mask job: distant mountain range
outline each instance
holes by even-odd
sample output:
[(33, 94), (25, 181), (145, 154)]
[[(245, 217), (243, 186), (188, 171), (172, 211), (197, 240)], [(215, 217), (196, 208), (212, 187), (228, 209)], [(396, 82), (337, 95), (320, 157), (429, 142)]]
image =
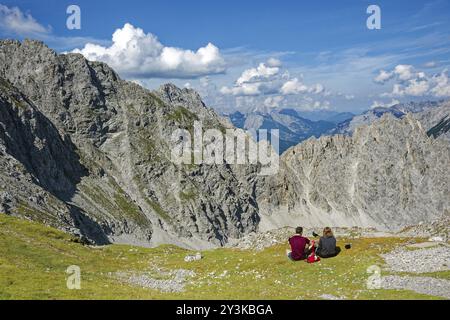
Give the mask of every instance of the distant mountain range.
[(428, 101), (423, 102), (416, 102), (400, 103), (390, 107), (379, 107), (373, 108), (361, 114), (345, 120), (338, 124), (334, 129), (330, 131), (330, 134), (352, 134), (355, 129), (360, 126), (370, 124), (379, 119), (385, 114), (390, 114), (396, 118), (400, 118), (404, 117), (407, 113), (411, 113), (416, 114), (427, 112), (440, 106), (444, 102)]
[(318, 110), (304, 111), (296, 110), (297, 114), (304, 118), (314, 121), (317, 121), (322, 120), (334, 123), (339, 123), (351, 118), (356, 115), (354, 113), (348, 112), (339, 112), (331, 110), (327, 110), (326, 109), (322, 110)]
[(249, 129), (278, 129), (280, 132), (280, 139), (279, 152), (282, 153), (290, 147), (313, 136), (318, 137), (334, 129), (338, 123), (354, 116), (352, 113), (330, 113), (327, 118), (326, 114), (315, 115), (316, 120), (307, 119), (302, 113), (292, 109), (281, 109), (268, 112), (259, 111), (248, 113), (242, 113), (238, 111), (230, 114), (224, 114), (236, 127), (248, 130)]
[(311, 137), (316, 137), (339, 134), (351, 135), (357, 127), (364, 125), (369, 125), (378, 120), (385, 114), (389, 114), (398, 119), (403, 118), (406, 114), (411, 113), (415, 119), (419, 120), (430, 133), (436, 136), (441, 136), (450, 140), (450, 102), (442, 101), (426, 101), (424, 102), (414, 102), (402, 103), (389, 107), (381, 107), (373, 108), (359, 115), (355, 115), (351, 113), (347, 112), (340, 113), (331, 111), (313, 112), (303, 112), (292, 109), (285, 109), (266, 111), (257, 111), (246, 113), (242, 113), (238, 111), (230, 114), (224, 114), (232, 122), (234, 126), (244, 129), (280, 129), (280, 154), (289, 148)]

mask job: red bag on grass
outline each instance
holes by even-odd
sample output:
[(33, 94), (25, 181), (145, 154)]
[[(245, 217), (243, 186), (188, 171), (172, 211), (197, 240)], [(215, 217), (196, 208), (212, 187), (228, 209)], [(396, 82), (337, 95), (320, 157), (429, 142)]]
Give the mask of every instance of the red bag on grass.
[(315, 253), (316, 248), (315, 247), (315, 243), (314, 239), (311, 243), (311, 247), (312, 247), (310, 255), (306, 258), (307, 263), (313, 263), (318, 262), (320, 261), (320, 257), (318, 257)]

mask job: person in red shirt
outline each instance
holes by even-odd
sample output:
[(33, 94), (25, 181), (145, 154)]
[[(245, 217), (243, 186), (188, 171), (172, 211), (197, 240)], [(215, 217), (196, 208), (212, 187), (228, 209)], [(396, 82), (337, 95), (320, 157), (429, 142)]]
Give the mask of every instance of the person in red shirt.
[(291, 249), (291, 251), (287, 253), (288, 257), (292, 260), (297, 261), (306, 259), (309, 253), (309, 248), (310, 240), (307, 238), (302, 236), (303, 231), (303, 227), (297, 227), (296, 230), (296, 234), (289, 238), (289, 242)]

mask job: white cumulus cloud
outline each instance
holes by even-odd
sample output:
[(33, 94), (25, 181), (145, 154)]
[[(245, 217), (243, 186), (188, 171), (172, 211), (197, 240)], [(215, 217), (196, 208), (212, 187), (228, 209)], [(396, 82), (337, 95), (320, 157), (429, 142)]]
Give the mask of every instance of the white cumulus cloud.
[(281, 67), (282, 65), (281, 61), (278, 59), (272, 57), (268, 59), (267, 64), (270, 67)]
[(412, 65), (396, 65), (392, 71), (380, 70), (378, 74), (374, 79), (374, 82), (381, 84), (383, 84), (392, 79), (395, 78), (399, 81), (406, 81), (410, 80), (414, 78), (420, 77), (424, 75), (423, 73), (416, 73)]
[(282, 102), (284, 101), (284, 97), (282, 96), (269, 96), (271, 97), (267, 97), (264, 101), (264, 105), (267, 107), (271, 108), (275, 108), (279, 107)]
[(298, 94), (305, 93), (309, 91), (309, 88), (304, 84), (297, 78), (293, 78), (293, 79), (286, 81), (282, 86), (280, 90), (281, 93), (285, 95), (294, 94)]
[(267, 65), (263, 63), (259, 63), (258, 67), (245, 70), (239, 78), (237, 80), (235, 84), (240, 85), (251, 82), (262, 81), (269, 79), (279, 73), (279, 67), (270, 67), (269, 64)]
[(389, 102), (385, 102), (375, 101), (374, 100), (370, 108), (372, 109), (380, 107), (387, 108), (391, 107), (400, 103), (400, 101), (395, 99), (393, 99)]
[(374, 80), (376, 83), (380, 83), (382, 84), (386, 82), (391, 79), (394, 75), (394, 73), (393, 72), (389, 72), (384, 70), (380, 70), (378, 75), (376, 76)]
[(325, 89), (323, 85), (319, 83), (317, 84), (316, 84), (309, 88), (308, 92), (315, 94), (319, 94), (324, 93)]
[(173, 47), (164, 46), (154, 34), (146, 33), (141, 29), (127, 23), (123, 27), (116, 30), (112, 37), (112, 45), (107, 47), (90, 43), (86, 44), (83, 49), (75, 49), (73, 52), (82, 54), (89, 60), (105, 62), (122, 74), (129, 77), (144, 78), (156, 77), (165, 78), (195, 78), (211, 74), (221, 73), (225, 71), (225, 62), (218, 48), (214, 45), (210, 43), (196, 51), (189, 50)]
[(411, 79), (405, 89), (405, 95), (416, 96), (421, 96), (428, 92), (430, 86), (427, 80)]
[(432, 81), (436, 84), (435, 85), (431, 90), (431, 93), (438, 97), (450, 97), (450, 80), (446, 71), (443, 71), (443, 72), (433, 77)]
[(32, 36), (40, 34), (47, 34), (51, 32), (51, 27), (46, 27), (37, 22), (29, 13), (24, 13), (17, 7), (12, 7), (10, 8), (4, 5), (0, 4), (0, 29), (5, 32), (25, 36)]
[[(270, 58), (267, 62), (261, 63), (256, 67), (244, 70), (235, 82), (234, 86), (231, 87), (223, 86), (220, 91), (223, 95), (244, 96), (273, 95), (299, 95), (306, 94), (323, 95), (325, 96), (330, 94), (321, 83), (309, 86), (303, 83), (302, 77), (298, 78), (298, 77), (291, 78), (288, 69), (282, 72), (282, 64), (278, 59)], [(271, 99), (266, 102), (271, 104)]]
[(225, 86), (220, 89), (221, 93), (226, 95), (243, 96), (248, 96), (259, 95), (263, 93), (260, 89), (261, 85), (260, 83), (245, 83), (241, 85), (233, 87), (230, 88)]
[(386, 82), (382, 79), (387, 79), (388, 77), (382, 75), (391, 75), (391, 78), (395, 78), (396, 82), (393, 84), (392, 91), (381, 94), (382, 97), (415, 97), (430, 96), (439, 97), (450, 97), (450, 81), (448, 77), (447, 70), (445, 70), (438, 74), (431, 76), (428, 75), (424, 72), (415, 70), (413, 66), (409, 65), (398, 65), (391, 71), (380, 71), (380, 74), (374, 80), (377, 82), (382, 83)]
[(398, 77), (398, 79), (404, 81), (412, 79), (415, 76), (414, 73), (413, 67), (410, 65), (397, 65), (394, 69), (394, 75), (395, 73)]

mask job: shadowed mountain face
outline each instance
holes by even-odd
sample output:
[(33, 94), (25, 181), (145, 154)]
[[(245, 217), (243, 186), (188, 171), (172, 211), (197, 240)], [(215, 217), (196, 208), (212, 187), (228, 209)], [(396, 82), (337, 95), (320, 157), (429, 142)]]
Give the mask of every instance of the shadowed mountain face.
[(434, 138), (443, 137), (447, 136), (447, 140), (449, 137), (448, 133), (450, 132), (450, 116), (447, 115), (442, 118), (438, 123), (427, 131), (428, 135), (433, 137)]
[(286, 150), (280, 158), (280, 170), (274, 175), (266, 177), (258, 176), (257, 166), (220, 164), (178, 165), (171, 161), (172, 135), (179, 128), (192, 132), (194, 121), (201, 121), (205, 129), (217, 129), (222, 132), (235, 127), (204, 104), (194, 90), (180, 89), (168, 83), (154, 92), (123, 80), (105, 64), (88, 61), (78, 54), (57, 54), (40, 42), (26, 40), (22, 42), (5, 40), (0, 42), (0, 212), (36, 220), (61, 229), (96, 243), (120, 242), (149, 246), (168, 243), (194, 248), (204, 248), (224, 244), (232, 238), (239, 238), (254, 231), (286, 225), (372, 226), (389, 229), (434, 219), (449, 210), (449, 144), (444, 139), (448, 133), (447, 106), (439, 104), (408, 116), (383, 116), (369, 125), (364, 125), (351, 136), (331, 136), (314, 139), (335, 127), (333, 121), (309, 121), (295, 111), (286, 109), (266, 114), (234, 114), (229, 117), (238, 128), (279, 129), (281, 134), (281, 151)]
[(80, 164), (78, 155), (68, 136), (61, 137), (56, 127), (22, 94), (5, 80), (0, 77), (0, 102), (2, 106), (0, 110), (0, 116), (3, 125), (0, 129), (1, 142), (6, 152), (19, 161), (32, 176), (37, 184), (63, 201), (70, 199), (82, 177), (87, 174), (87, 170)]
[(63, 230), (79, 235), (84, 240), (90, 240), (100, 244), (105, 244), (109, 242), (102, 227), (81, 209), (74, 205), (70, 201), (83, 177), (88, 175), (88, 171), (81, 163), (75, 147), (68, 136), (62, 137), (55, 126), (22, 94), (7, 81), (0, 77), (0, 179), (0, 211), (9, 214), (16, 214), (52, 225), (57, 226)]
[(419, 113), (413, 114), (413, 117), (418, 120), (419, 120), (423, 127), (427, 130), (427, 134), (432, 137), (438, 139), (445, 140), (450, 143), (450, 101), (445, 101), (438, 104), (435, 108), (431, 108)]
[(248, 130), (251, 129), (265, 129), (269, 130), (274, 129), (278, 129), (280, 134), (279, 150), (280, 154), (282, 153), (290, 147), (293, 146), (310, 137), (318, 137), (327, 132), (335, 126), (334, 122), (321, 120), (314, 121), (304, 118), (296, 111), (292, 109), (283, 109), (279, 110), (275, 110), (268, 113), (258, 112), (245, 114), (238, 112), (233, 113), (227, 116), (236, 127)]

